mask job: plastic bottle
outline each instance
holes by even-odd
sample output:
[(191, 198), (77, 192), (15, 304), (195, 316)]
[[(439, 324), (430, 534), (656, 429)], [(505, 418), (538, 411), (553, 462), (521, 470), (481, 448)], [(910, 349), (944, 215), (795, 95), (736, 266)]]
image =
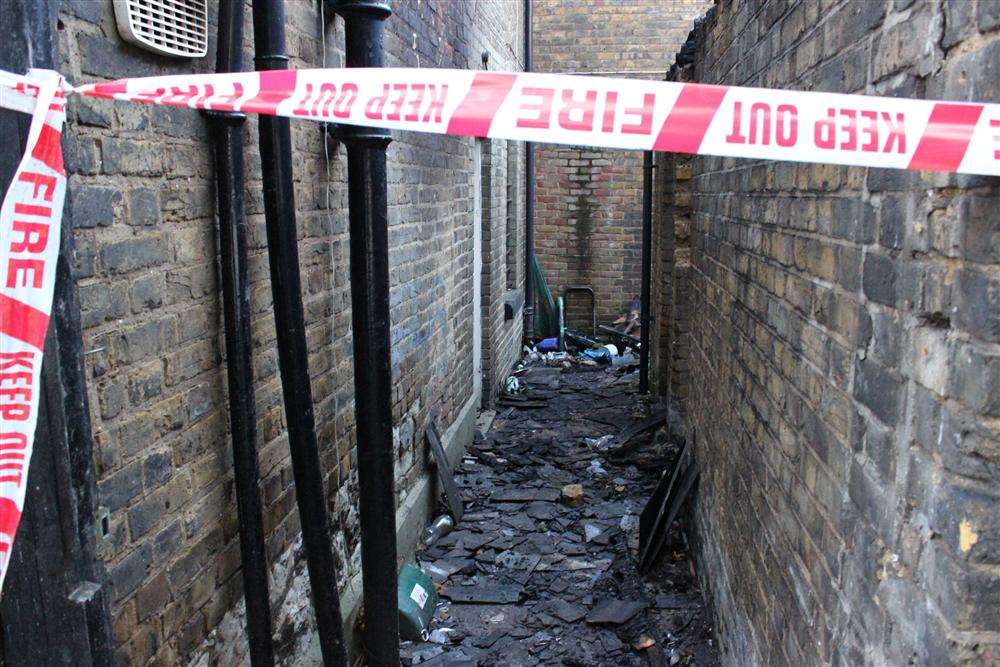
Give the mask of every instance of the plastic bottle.
[(454, 527), (454, 523), (450, 515), (441, 515), (434, 520), (430, 525), (425, 528), (423, 542), (425, 546), (429, 546), (442, 537), (451, 532)]

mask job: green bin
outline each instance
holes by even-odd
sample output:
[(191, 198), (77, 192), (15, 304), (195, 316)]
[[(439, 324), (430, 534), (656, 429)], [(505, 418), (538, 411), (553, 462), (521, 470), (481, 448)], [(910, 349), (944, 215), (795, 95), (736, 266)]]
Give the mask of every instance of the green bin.
[(398, 579), (398, 603), (400, 635), (402, 639), (411, 641), (426, 640), (428, 635), (430, 622), (434, 615), (438, 599), (434, 584), (430, 577), (411, 564), (404, 564), (400, 571)]

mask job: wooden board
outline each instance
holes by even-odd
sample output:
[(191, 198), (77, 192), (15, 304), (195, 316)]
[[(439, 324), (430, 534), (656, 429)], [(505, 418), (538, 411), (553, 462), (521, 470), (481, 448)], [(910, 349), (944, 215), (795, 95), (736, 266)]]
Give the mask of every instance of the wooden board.
[(456, 526), (460, 523), (464, 510), (461, 494), (455, 482), (452, 470), (435, 424), (431, 422), (426, 431), (426, 436), (435, 460), (439, 479), (441, 483), (451, 515)]

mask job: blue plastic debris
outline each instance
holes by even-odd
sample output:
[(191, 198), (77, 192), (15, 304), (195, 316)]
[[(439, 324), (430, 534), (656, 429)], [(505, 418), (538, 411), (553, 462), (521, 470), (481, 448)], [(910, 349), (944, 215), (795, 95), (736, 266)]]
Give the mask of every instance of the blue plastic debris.
[(552, 337), (541, 340), (536, 347), (537, 351), (541, 352), (558, 351), (558, 337)]

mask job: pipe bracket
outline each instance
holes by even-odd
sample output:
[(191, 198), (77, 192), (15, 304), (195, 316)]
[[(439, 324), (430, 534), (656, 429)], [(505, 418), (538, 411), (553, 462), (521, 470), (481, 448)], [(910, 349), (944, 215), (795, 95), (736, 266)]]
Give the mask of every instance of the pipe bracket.
[(392, 14), (391, 9), (387, 3), (376, 0), (326, 0), (328, 5), (336, 12), (345, 17), (350, 16), (354, 17), (365, 16), (380, 20), (385, 20)]
[(392, 141), (392, 137), (388, 130), (377, 128), (372, 128), (357, 126), (340, 126), (337, 130), (337, 136), (339, 140), (347, 145), (365, 144), (367, 147), (378, 148), (385, 148)]
[(247, 116), (245, 113), (233, 111), (213, 110), (202, 110), (202, 114), (209, 120), (232, 126), (240, 126), (245, 123)]
[(288, 56), (283, 54), (259, 54), (254, 57), (255, 66), (257, 70), (265, 70), (286, 69), (290, 60)]

